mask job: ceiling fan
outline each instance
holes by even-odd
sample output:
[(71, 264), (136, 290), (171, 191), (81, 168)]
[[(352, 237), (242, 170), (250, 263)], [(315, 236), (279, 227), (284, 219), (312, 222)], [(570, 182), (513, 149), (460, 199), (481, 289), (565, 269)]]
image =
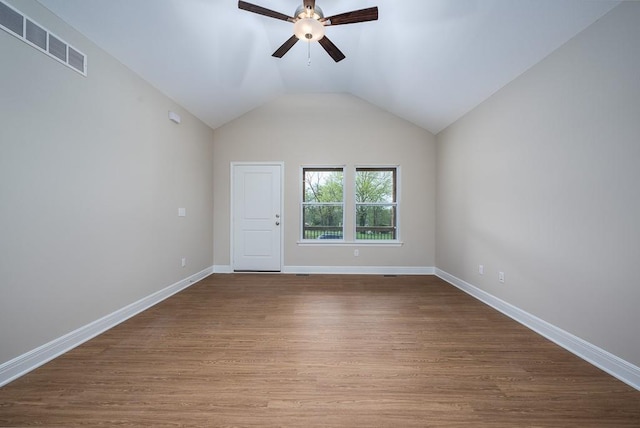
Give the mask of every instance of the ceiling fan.
[(346, 57), (324, 34), (326, 26), (349, 24), (377, 20), (378, 16), (378, 8), (374, 7), (342, 13), (325, 18), (321, 8), (315, 5), (315, 0), (304, 0), (302, 5), (296, 9), (294, 16), (290, 16), (256, 5), (243, 1), (238, 1), (238, 7), (243, 10), (273, 18), (290, 22), (294, 24), (294, 34), (271, 55), (280, 59), (293, 47), (298, 40), (317, 41), (337, 63)]

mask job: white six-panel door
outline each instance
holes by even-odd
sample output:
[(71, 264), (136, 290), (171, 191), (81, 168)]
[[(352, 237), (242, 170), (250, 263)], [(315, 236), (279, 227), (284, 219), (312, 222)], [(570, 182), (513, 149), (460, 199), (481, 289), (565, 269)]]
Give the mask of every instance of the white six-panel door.
[(233, 270), (238, 271), (281, 271), (281, 243), (282, 217), (281, 213), (282, 165), (278, 164), (232, 164), (232, 238)]

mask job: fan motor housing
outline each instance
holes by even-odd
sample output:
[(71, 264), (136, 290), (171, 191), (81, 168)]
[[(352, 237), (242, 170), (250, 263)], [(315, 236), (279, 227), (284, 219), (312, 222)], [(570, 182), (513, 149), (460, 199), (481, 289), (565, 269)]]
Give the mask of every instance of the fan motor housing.
[[(304, 5), (300, 5), (296, 10), (294, 14), (295, 17), (301, 19), (307, 17), (307, 13), (305, 8)], [(320, 7), (316, 5), (314, 9), (314, 14), (311, 18), (317, 19), (318, 20), (324, 18), (324, 16), (323, 12)]]

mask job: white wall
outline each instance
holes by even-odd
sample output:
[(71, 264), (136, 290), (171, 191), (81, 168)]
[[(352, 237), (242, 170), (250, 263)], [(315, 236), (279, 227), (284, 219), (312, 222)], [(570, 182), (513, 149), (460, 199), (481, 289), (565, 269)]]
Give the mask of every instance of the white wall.
[[(0, 364), (93, 321), (212, 265), (212, 145), (213, 131), (69, 27), (32, 0), (11, 0), (12, 5), (88, 55), (88, 78), (82, 76), (5, 32), (0, 31), (0, 230)], [(183, 117), (179, 126), (167, 120), (167, 110), (174, 110)], [(187, 207), (187, 218), (177, 218), (177, 207)], [(187, 267), (181, 268), (182, 256), (187, 257)]]
[[(281, 161), (285, 162), (284, 217), (284, 265), (300, 267), (327, 266), (368, 267), (433, 267), (435, 260), (435, 137), (428, 132), (353, 96), (340, 94), (300, 94), (284, 96), (253, 111), (215, 130), (214, 159), (214, 207), (214, 265), (230, 267), (230, 162), (235, 161)], [(300, 231), (301, 165), (345, 165), (350, 172), (356, 165), (401, 165), (401, 240), (405, 243), (399, 247), (359, 247), (360, 257), (354, 257), (354, 247), (342, 246), (298, 246)], [(345, 227), (351, 227), (352, 223), (346, 222)]]
[[(638, 265), (640, 258), (640, 31), (640, 2), (625, 2), (453, 125), (438, 135), (437, 240), (437, 267), (636, 365), (640, 365), (639, 311), (640, 293)], [(497, 280), (497, 271), (505, 271), (507, 281), (501, 285)], [(486, 274), (478, 275), (478, 264), (484, 264)]]

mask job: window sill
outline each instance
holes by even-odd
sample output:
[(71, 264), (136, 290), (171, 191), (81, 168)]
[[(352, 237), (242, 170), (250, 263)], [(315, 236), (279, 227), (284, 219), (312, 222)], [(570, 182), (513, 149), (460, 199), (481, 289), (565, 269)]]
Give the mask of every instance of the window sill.
[(381, 240), (377, 241), (371, 240), (370, 241), (364, 240), (360, 241), (334, 240), (301, 240), (296, 242), (298, 246), (366, 246), (389, 247), (399, 247), (403, 245), (403, 241), (395, 240)]

